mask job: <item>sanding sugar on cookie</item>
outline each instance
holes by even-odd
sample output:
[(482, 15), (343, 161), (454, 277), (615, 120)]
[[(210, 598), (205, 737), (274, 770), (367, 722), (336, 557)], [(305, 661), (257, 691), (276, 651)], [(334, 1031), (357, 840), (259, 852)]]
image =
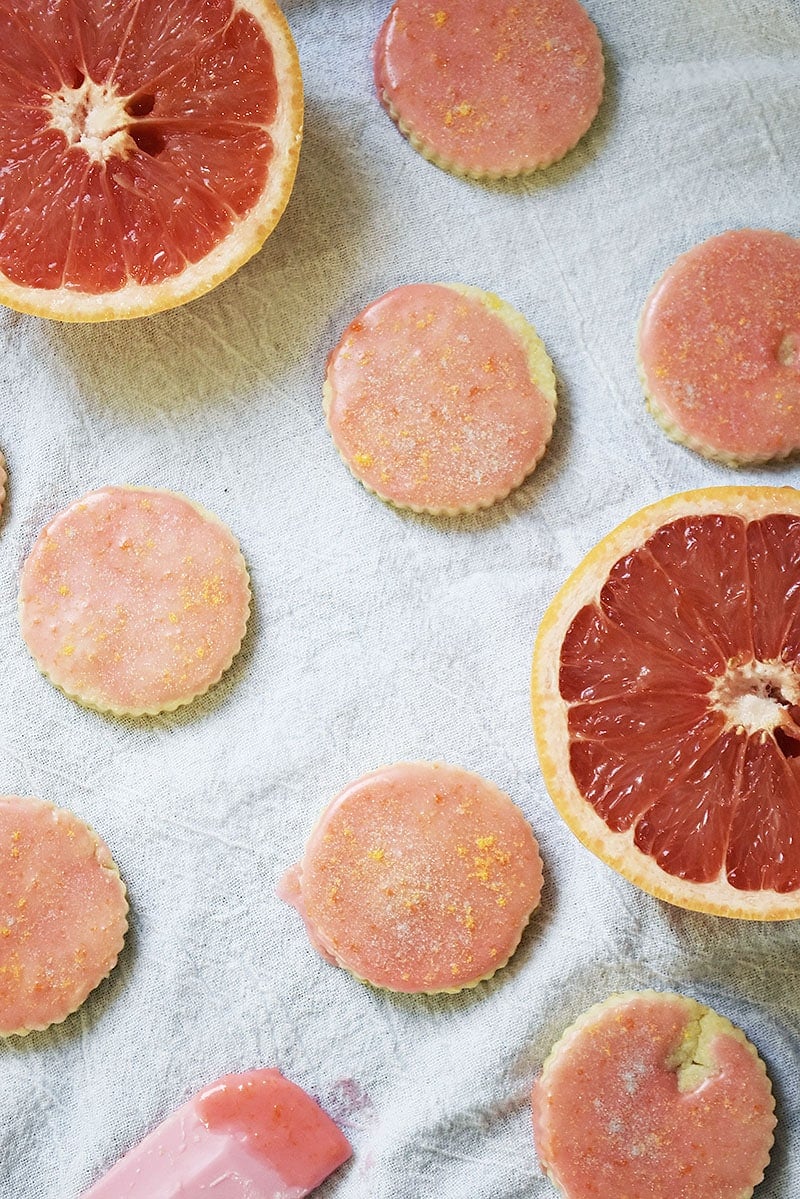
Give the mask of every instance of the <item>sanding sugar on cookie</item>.
[(535, 1142), (541, 1166), (565, 1199), (601, 1199), (622, 1196), (652, 1199), (748, 1199), (768, 1164), (776, 1121), (771, 1085), (758, 1053), (739, 1028), (697, 1001), (677, 994), (646, 991), (618, 994), (590, 1009), (565, 1032), (550, 1054), (533, 1089), (532, 1104)]
[(125, 889), (108, 847), (90, 828), (71, 813), (39, 799), (2, 796), (0, 804), (0, 1036), (23, 1035), (63, 1021), (82, 1004), (88, 995), (111, 971), (124, 944), (128, 908)]
[(508, 796), (483, 779), (460, 768), (442, 764), (401, 763), (373, 772), (350, 785), (331, 802), (313, 831), (300, 864), (288, 871), (279, 887), (280, 896), (299, 910), (313, 946), (331, 963), (380, 988), (407, 993), (457, 992), (488, 978), (509, 961), (541, 896), (542, 867), (536, 840), (524, 816)]
[(550, 439), (556, 415), (556, 384), (551, 360), (532, 326), (506, 302), (477, 288), (453, 284), (414, 284), (397, 288), (370, 304), (349, 326), (329, 359), (324, 390), (324, 410), (334, 443), (353, 474), (372, 492), (395, 506), (436, 515), (470, 513), (501, 500), (522, 483), (540, 461)]
[(728, 231), (694, 247), (675, 261), (651, 292), (643, 311), (638, 334), (639, 372), (650, 411), (671, 438), (706, 456), (733, 466), (785, 457), (800, 449), (800, 240), (772, 230)]
[(599, 110), (604, 86), (603, 51), (596, 28), (578, 0), (529, 0), (511, 5), (505, 0), (395, 0), (374, 47), (375, 82), (381, 102), (415, 148), (437, 165), (454, 173), (481, 178), (511, 177), (543, 168), (562, 158), (588, 130)]
[(249, 578), (238, 544), (229, 530), (215, 517), (181, 495), (159, 490), (110, 486), (93, 491), (58, 514), (40, 534), (21, 572), (20, 615), (23, 636), (41, 671), (71, 697), (84, 705), (115, 714), (136, 716), (173, 710), (202, 694), (220, 678), (241, 646), (249, 613), (250, 597)]

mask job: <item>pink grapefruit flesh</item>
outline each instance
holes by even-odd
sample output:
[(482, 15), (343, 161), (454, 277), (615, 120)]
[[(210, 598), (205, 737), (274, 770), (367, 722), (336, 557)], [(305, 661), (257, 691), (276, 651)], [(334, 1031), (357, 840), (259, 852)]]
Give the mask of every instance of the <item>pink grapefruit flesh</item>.
[(534, 665), (534, 716), (541, 761), (549, 789), (559, 809), (584, 842), (633, 881), (671, 902), (724, 915), (774, 919), (800, 916), (800, 493), (789, 488), (721, 488), (671, 497), (631, 518), (593, 550), (559, 593), (541, 625)]
[(60, 319), (87, 320), (141, 315), (180, 303), (212, 287), (256, 251), (280, 216), (293, 184), (302, 126), (302, 88), (296, 54), (286, 23), (273, 0), (63, 0), (25, 6), (0, 0), (0, 300), (12, 306)]

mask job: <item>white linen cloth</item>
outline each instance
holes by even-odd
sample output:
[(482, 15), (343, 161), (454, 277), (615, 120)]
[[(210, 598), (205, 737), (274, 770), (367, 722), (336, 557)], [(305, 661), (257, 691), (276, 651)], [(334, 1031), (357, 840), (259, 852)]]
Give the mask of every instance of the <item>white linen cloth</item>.
[[(551, 596), (594, 541), (643, 504), (684, 488), (738, 482), (799, 484), (798, 463), (732, 473), (670, 443), (646, 413), (635, 370), (634, 325), (649, 288), (680, 252), (728, 227), (772, 227), (800, 235), (800, 2), (783, 0), (586, 0), (608, 52), (608, 81), (601, 115), (585, 139), (562, 163), (526, 181), (484, 186), (451, 177), (418, 157), (377, 104), (371, 78), (371, 47), (389, 0), (290, 0), (287, 10), (304, 66), (308, 111), (301, 168), (289, 210), (259, 256), (211, 295), (182, 309), (129, 324), (71, 327), (0, 312), (1, 444), (10, 465), (10, 501), (0, 529), (0, 631), (6, 683), (0, 695), (0, 791), (38, 795), (78, 812), (109, 842), (130, 892), (133, 913), (127, 947), (114, 974), (63, 1027), (0, 1044), (0, 1194), (3, 1199), (73, 1199), (190, 1094), (227, 1071), (274, 1064), (316, 1096), (352, 1139), (356, 1158), (318, 1192), (321, 1199), (525, 1199), (556, 1194), (538, 1172), (530, 1132), (529, 1087), (550, 1047), (574, 1017), (615, 990), (651, 986), (691, 993), (741, 1024), (765, 1058), (776, 1089), (780, 1122), (772, 1162), (758, 1199), (795, 1199), (800, 1193), (800, 926), (728, 922), (671, 908), (639, 892), (584, 850), (555, 813), (538, 770), (529, 714), (529, 664), (536, 627)], [(516, 799), (539, 837), (547, 875), (543, 901), (512, 963), (491, 982), (457, 997), (405, 998), (369, 990), (313, 953), (297, 915), (274, 896), (277, 878), (300, 854), (317, 813), (346, 782), (381, 764), (403, 759), (443, 759), (484, 774)], [(360, 307), (394, 285), (417, 280), (463, 281), (496, 291), (534, 322), (557, 366), (560, 406), (553, 444), (529, 483), (491, 512), (458, 521), (400, 515), (361, 489), (343, 466), (324, 427), (320, 392), (326, 355)], [(43, 523), (69, 501), (108, 481), (178, 489), (217, 513), (237, 533), (252, 573), (255, 607), (243, 651), (222, 683), (184, 712), (138, 721), (108, 719), (74, 705), (38, 674), (17, 630), (18, 569)]]

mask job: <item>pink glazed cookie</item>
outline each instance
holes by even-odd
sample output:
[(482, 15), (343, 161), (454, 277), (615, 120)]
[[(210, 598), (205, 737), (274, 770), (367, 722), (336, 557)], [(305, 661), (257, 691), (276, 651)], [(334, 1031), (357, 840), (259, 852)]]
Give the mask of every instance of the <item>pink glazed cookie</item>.
[(780, 232), (744, 230), (727, 232), (702, 243), (677, 259), (652, 291), (643, 310), (638, 337), (640, 375), (650, 411), (671, 438), (702, 454), (733, 466), (784, 457), (800, 449), (800, 241)]
[(286, 873), (278, 893), (301, 912), (313, 945), (326, 959), (379, 988), (408, 993), (457, 992), (490, 977), (511, 958), (541, 894), (542, 868), (536, 841), (522, 813), (505, 794), (475, 774), (444, 764), (402, 763), (376, 771), (351, 784), (331, 802), (312, 833), (301, 863)]
[(350, 1146), (343, 1134), (309, 1095), (274, 1069), (257, 1069), (219, 1079), (175, 1111), (84, 1195), (86, 1199), (303, 1199), (352, 1156)]
[(762, 1061), (743, 1033), (726, 1019), (693, 1000), (676, 994), (643, 991), (616, 995), (589, 1010), (562, 1037), (549, 1056), (534, 1087), (532, 1100), (535, 1142), (542, 1167), (566, 1199), (749, 1199), (769, 1160), (775, 1124), (773, 1092)]
[(380, 100), (416, 150), (439, 166), (458, 174), (482, 178), (512, 177), (544, 167), (563, 157), (587, 131), (599, 110), (604, 84), (603, 52), (597, 30), (578, 0), (526, 0), (515, 4), (505, 0), (396, 0), (376, 42), (374, 54), (375, 80)]
[(59, 1023), (76, 1010), (113, 968), (125, 940), (128, 907), (125, 889), (107, 845), (86, 825), (71, 813), (38, 799), (0, 796), (0, 1030), (0, 1036), (21, 1035)]
[(20, 617), (23, 636), (40, 669), (48, 678), (81, 704), (118, 715), (136, 716), (173, 710), (207, 691), (229, 667), (242, 642), (249, 612), (250, 595), (248, 575), (236, 539), (220, 521), (181, 495), (158, 490), (109, 486), (92, 492), (59, 513), (41, 533), (23, 567), (20, 590)]
[(397, 288), (370, 304), (349, 326), (329, 359), (323, 405), (333, 441), (352, 473), (373, 493), (398, 507), (436, 515), (474, 512), (506, 497), (537, 466), (551, 437), (556, 411), (556, 383), (551, 361), (535, 331), (517, 311), (497, 297), (473, 287), (450, 284), (416, 284)]

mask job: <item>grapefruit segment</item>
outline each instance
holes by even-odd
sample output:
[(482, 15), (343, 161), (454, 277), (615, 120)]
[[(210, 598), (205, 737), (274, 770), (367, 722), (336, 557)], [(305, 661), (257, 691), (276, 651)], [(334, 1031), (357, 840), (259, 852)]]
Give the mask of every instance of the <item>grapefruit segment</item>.
[(714, 488), (671, 497), (633, 516), (598, 545), (571, 576), (546, 613), (537, 639), (533, 675), (534, 724), (543, 772), (555, 805), (582, 841), (627, 878), (657, 896), (691, 909), (758, 920), (800, 917), (800, 493), (792, 488)]
[(800, 659), (800, 586), (796, 583), (800, 572), (800, 519), (782, 516), (763, 520), (748, 529), (748, 550), (752, 568), (758, 574), (759, 586), (753, 597), (753, 619), (754, 649), (759, 658), (774, 659), (784, 652), (789, 659)]
[(95, 320), (144, 315), (179, 304), (209, 290), (255, 253), (281, 216), (294, 182), (302, 128), (302, 85), (295, 47), (276, 0), (133, 0), (115, 5), (106, 0), (41, 0), (23, 20), (9, 0), (0, 0), (0, 169), (4, 180), (0, 206), (0, 301), (21, 310), (65, 320)]

